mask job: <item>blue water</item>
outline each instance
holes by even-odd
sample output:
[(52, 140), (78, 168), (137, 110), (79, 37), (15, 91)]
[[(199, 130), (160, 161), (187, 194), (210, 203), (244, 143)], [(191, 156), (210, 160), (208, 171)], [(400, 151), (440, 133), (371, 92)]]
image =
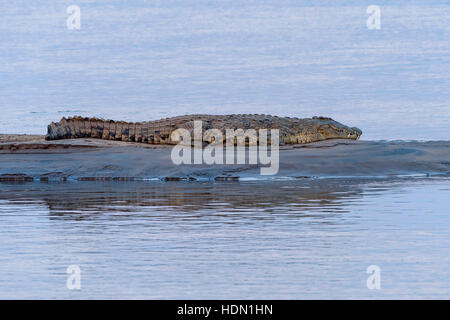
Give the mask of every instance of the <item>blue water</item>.
[[(52, 183), (0, 184), (0, 298), (48, 298), (53, 299), (106, 298), (257, 299), (349, 298), (378, 299), (405, 298), (450, 298), (450, 224), (449, 205), (450, 179), (325, 179), (302, 181), (254, 183), (179, 183)], [(68, 265), (77, 265), (81, 271), (81, 290), (69, 290), (66, 286)], [(376, 264), (381, 270), (381, 289), (368, 290), (366, 268)]]
[[(144, 120), (188, 113), (264, 113), (304, 117), (319, 115), (330, 116), (348, 125), (360, 127), (364, 132), (363, 139), (448, 139), (450, 115), (450, 4), (445, 0), (407, 1), (300, 1), (259, 0), (207, 1), (200, 0), (163, 1), (111, 0), (105, 1), (73, 0), (24, 0), (12, 1), (0, 0), (0, 122), (0, 133), (44, 133), (48, 123), (64, 116), (78, 114), (128, 120)], [(373, 4), (381, 6), (381, 30), (368, 30), (366, 7)], [(81, 30), (68, 30), (66, 7), (76, 3), (81, 9)]]

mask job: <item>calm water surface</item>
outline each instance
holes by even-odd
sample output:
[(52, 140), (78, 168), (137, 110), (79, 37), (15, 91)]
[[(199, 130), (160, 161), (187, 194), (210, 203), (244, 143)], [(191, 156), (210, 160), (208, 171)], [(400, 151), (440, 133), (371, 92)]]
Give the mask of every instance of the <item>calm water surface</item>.
[[(0, 133), (45, 133), (48, 123), (76, 114), (132, 121), (140, 121), (194, 113), (265, 113), (283, 116), (310, 117), (316, 115), (330, 116), (343, 123), (363, 129), (363, 139), (399, 139), (448, 140), (450, 135), (450, 41), (450, 2), (446, 0), (218, 0), (111, 0), (105, 1), (83, 0), (0, 0)], [(375, 4), (381, 8), (381, 30), (369, 30), (366, 25), (368, 6)], [(67, 6), (77, 4), (81, 11), (81, 30), (67, 30)]]
[[(53, 184), (37, 183), (0, 185), (0, 298), (244, 298), (450, 298), (450, 227), (449, 202), (450, 180), (446, 178), (384, 180), (307, 179), (300, 181), (221, 183), (143, 183), (102, 183), (88, 182)], [(66, 269), (70, 264), (81, 267), (81, 291), (68, 290)], [(366, 286), (368, 265), (378, 265), (381, 269), (381, 290), (369, 290)]]

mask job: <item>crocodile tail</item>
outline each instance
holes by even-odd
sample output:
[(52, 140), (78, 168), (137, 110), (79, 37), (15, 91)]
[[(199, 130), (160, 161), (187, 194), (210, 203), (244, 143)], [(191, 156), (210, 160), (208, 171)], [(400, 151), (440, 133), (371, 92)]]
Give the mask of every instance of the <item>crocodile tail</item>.
[(79, 138), (103, 138), (103, 133), (104, 121), (100, 119), (94, 118), (85, 118), (77, 116), (76, 117), (68, 118), (63, 117), (58, 123), (53, 122), (47, 127), (47, 131), (46, 140), (70, 139)]
[(67, 118), (63, 118), (58, 122), (52, 122), (47, 128), (46, 140), (72, 139), (81, 138), (90, 138), (128, 142), (135, 142), (153, 144), (164, 144), (171, 143), (170, 135), (174, 128), (169, 125), (161, 125), (151, 122), (137, 122), (137, 123), (121, 121), (105, 120), (97, 118), (86, 118), (78, 116)]

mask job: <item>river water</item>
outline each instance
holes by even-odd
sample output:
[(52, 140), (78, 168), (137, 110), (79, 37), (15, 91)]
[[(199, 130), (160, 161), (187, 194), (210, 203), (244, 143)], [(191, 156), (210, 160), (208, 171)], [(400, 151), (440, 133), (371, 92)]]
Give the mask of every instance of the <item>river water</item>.
[[(321, 0), (223, 0), (219, 1), (201, 0), (112, 0), (104, 1), (82, 0), (0, 0), (0, 133), (45, 133), (47, 124), (75, 114), (131, 121), (149, 120), (184, 114), (201, 113), (221, 114), (238, 113), (262, 113), (303, 118), (318, 115), (329, 116), (342, 123), (362, 129), (364, 139), (401, 139), (448, 140), (450, 135), (450, 41), (450, 6), (448, 0)], [(369, 30), (366, 25), (368, 5), (379, 5), (381, 12), (381, 30)], [(67, 30), (68, 6), (77, 4), (81, 11), (81, 30)]]
[[(94, 298), (182, 298), (186, 299), (329, 298), (372, 298), (376, 299), (405, 298), (450, 298), (450, 251), (449, 178), (421, 178), (367, 179), (308, 179), (291, 181), (239, 182), (89, 182), (0, 184), (0, 298), (61, 298), (65, 299)], [(72, 265), (79, 267), (81, 272), (81, 290), (68, 290), (66, 269)], [(380, 267), (380, 289), (368, 289), (366, 269), (372, 265)]]

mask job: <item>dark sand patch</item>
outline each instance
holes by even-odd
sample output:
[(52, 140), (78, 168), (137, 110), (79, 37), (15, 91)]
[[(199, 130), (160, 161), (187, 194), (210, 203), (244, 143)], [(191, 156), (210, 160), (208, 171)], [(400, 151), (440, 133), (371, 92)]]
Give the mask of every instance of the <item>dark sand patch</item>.
[[(238, 164), (208, 165), (204, 164), (196, 165), (174, 165), (171, 160), (172, 146), (150, 145), (92, 139), (74, 139), (55, 142), (38, 143), (34, 140), (18, 143), (0, 143), (0, 174), (8, 175), (1, 181), (30, 181), (30, 179), (45, 181), (108, 181), (124, 182), (139, 180), (186, 181), (234, 181), (243, 180), (302, 179), (322, 177), (368, 177), (414, 175), (438, 175), (445, 176), (450, 174), (450, 141), (421, 142), (417, 141), (360, 141), (332, 140), (302, 145), (293, 145), (281, 146), (279, 155), (280, 169), (276, 176), (261, 176), (260, 171), (261, 165)], [(14, 177), (14, 175), (25, 175), (26, 179), (21, 176)], [(12, 151), (11, 146), (18, 149)]]

